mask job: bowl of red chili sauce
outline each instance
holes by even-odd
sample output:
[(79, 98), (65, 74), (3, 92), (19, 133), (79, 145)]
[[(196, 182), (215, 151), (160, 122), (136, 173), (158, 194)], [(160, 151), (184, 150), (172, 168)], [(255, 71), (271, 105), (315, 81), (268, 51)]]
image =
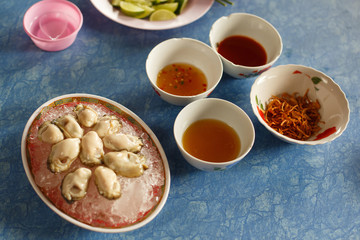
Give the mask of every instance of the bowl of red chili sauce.
[(230, 15), (222, 17), (215, 21), (210, 30), (209, 38), (211, 47), (219, 54), (223, 63), (224, 72), (235, 78), (242, 79), (257, 76), (271, 67), (277, 60), (280, 56), (282, 51), (282, 40), (280, 35), (274, 26), (264, 19), (255, 15), (244, 13), (234, 13)]
[(345, 94), (337, 83), (331, 78), (325, 74), (315, 69), (306, 66), (289, 64), (277, 66), (261, 74), (255, 81), (252, 86), (250, 94), (250, 99), (253, 111), (256, 116), (262, 125), (277, 137), (289, 143), (308, 145), (315, 145), (327, 143), (332, 141), (341, 135), (347, 127), (350, 116), (349, 104)]

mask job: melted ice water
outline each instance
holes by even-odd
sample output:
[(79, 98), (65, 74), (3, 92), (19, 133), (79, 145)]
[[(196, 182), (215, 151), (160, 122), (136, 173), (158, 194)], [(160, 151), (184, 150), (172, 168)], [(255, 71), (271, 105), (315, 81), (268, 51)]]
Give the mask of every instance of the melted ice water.
[(62, 13), (58, 12), (50, 12), (52, 13), (48, 13), (41, 16), (33, 22), (32, 26), (31, 31), (35, 36), (42, 38), (48, 38), (52, 40), (57, 40), (55, 39), (63, 38), (69, 35), (75, 31), (75, 27), (73, 26), (68, 18), (68, 16)]

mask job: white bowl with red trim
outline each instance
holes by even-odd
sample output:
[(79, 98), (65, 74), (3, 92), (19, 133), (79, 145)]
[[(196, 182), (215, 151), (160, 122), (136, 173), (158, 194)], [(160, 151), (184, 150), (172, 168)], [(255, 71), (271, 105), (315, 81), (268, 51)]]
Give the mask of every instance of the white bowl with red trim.
[(279, 33), (273, 25), (261, 17), (252, 14), (244, 13), (233, 13), (228, 16), (224, 16), (215, 21), (212, 26), (209, 35), (210, 46), (217, 52), (218, 47), (221, 42), (228, 37), (238, 35), (249, 37), (257, 42), (264, 47), (267, 57), (266, 63), (260, 66), (255, 66), (253, 67), (235, 64), (219, 54), (223, 63), (224, 72), (237, 79), (244, 79), (256, 76), (267, 70), (277, 61), (281, 54), (283, 48), (282, 39)]
[[(339, 137), (346, 130), (350, 117), (350, 113), (349, 104), (344, 93), (335, 81), (325, 74), (312, 68), (300, 65), (280, 65), (269, 70), (261, 74), (254, 82), (250, 94), (250, 100), (252, 107), (254, 113), (262, 125), (274, 135), (284, 141), (290, 143), (309, 145), (315, 145), (327, 143)], [(309, 88), (308, 97), (313, 101), (318, 100), (320, 104), (319, 112), (323, 123), (320, 123), (321, 130), (305, 141), (301, 140), (296, 140), (283, 135), (276, 131), (267, 124), (264, 117), (264, 112), (271, 96), (276, 96), (285, 92), (291, 94), (295, 92), (302, 96)]]
[[(196, 100), (208, 97), (221, 80), (223, 72), (223, 66), (220, 58), (216, 52), (210, 47), (204, 43), (195, 39), (187, 38), (173, 38), (164, 41), (155, 46), (148, 55), (146, 62), (146, 69), (147, 75), (154, 90), (164, 101), (176, 105), (184, 106)], [(183, 96), (171, 94), (159, 88), (156, 83), (158, 74), (165, 66), (174, 63), (185, 63), (193, 65), (201, 70), (205, 74), (207, 81), (207, 87), (206, 91), (196, 95), (187, 96)]]

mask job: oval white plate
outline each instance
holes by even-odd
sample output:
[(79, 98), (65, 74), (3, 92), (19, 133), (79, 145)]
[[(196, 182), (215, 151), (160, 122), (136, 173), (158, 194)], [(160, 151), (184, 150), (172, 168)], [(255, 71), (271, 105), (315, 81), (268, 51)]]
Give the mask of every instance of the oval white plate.
[[(87, 94), (68, 94), (51, 99), (39, 107), (32, 115), (29, 119), (25, 127), (22, 138), (21, 145), (22, 162), (27, 176), (30, 183), (38, 195), (47, 206), (61, 217), (70, 222), (80, 227), (90, 230), (98, 232), (115, 233), (131, 231), (140, 228), (148, 223), (157, 216), (165, 204), (166, 200), (167, 200), (170, 188), (170, 171), (167, 159), (164, 151), (160, 143), (155, 135), (149, 127), (135, 114), (128, 109), (116, 102), (99, 96)], [(115, 111), (123, 116), (135, 125), (142, 129), (142, 131), (146, 133), (156, 147), (163, 164), (164, 172), (164, 185), (160, 188), (162, 188), (161, 196), (159, 196), (159, 200), (145, 216), (134, 223), (129, 225), (117, 228), (109, 228), (92, 226), (79, 221), (60, 210), (49, 200), (36, 184), (31, 168), (27, 145), (30, 134), (30, 130), (35, 123), (40, 119), (42, 114), (46, 113), (50, 109), (71, 102), (84, 102), (100, 104), (111, 110)]]
[(109, 0), (90, 0), (94, 7), (105, 16), (110, 19), (116, 22), (126, 26), (139, 29), (150, 30), (162, 30), (171, 29), (183, 26), (191, 23), (202, 17), (210, 8), (214, 2), (214, 0), (189, 0), (185, 9), (176, 19), (167, 21), (150, 21), (147, 19), (138, 19), (126, 16), (120, 10), (116, 9), (110, 4)]

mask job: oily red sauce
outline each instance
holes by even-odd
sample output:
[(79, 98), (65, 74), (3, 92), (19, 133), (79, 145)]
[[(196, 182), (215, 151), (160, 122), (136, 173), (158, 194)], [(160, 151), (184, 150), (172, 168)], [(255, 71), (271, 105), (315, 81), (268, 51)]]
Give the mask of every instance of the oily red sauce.
[(236, 65), (240, 65), (252, 67), (259, 66), (266, 64), (267, 60), (267, 55), (265, 50), (263, 46), (259, 43), (253, 39), (245, 36), (238, 35), (234, 35), (226, 38), (218, 44), (218, 51), (222, 56)]
[(210, 162), (225, 162), (233, 160), (239, 155), (241, 146), (240, 139), (234, 129), (225, 123), (219, 120), (211, 119), (205, 119), (194, 122), (190, 125), (186, 130), (183, 136), (182, 141), (184, 149), (190, 154), (202, 160)]
[(183, 96), (187, 96), (196, 95), (206, 91), (207, 89), (207, 80), (205, 74), (198, 68), (190, 64), (184, 63), (174, 63), (164, 67), (158, 74), (156, 83), (159, 88), (171, 94)]

